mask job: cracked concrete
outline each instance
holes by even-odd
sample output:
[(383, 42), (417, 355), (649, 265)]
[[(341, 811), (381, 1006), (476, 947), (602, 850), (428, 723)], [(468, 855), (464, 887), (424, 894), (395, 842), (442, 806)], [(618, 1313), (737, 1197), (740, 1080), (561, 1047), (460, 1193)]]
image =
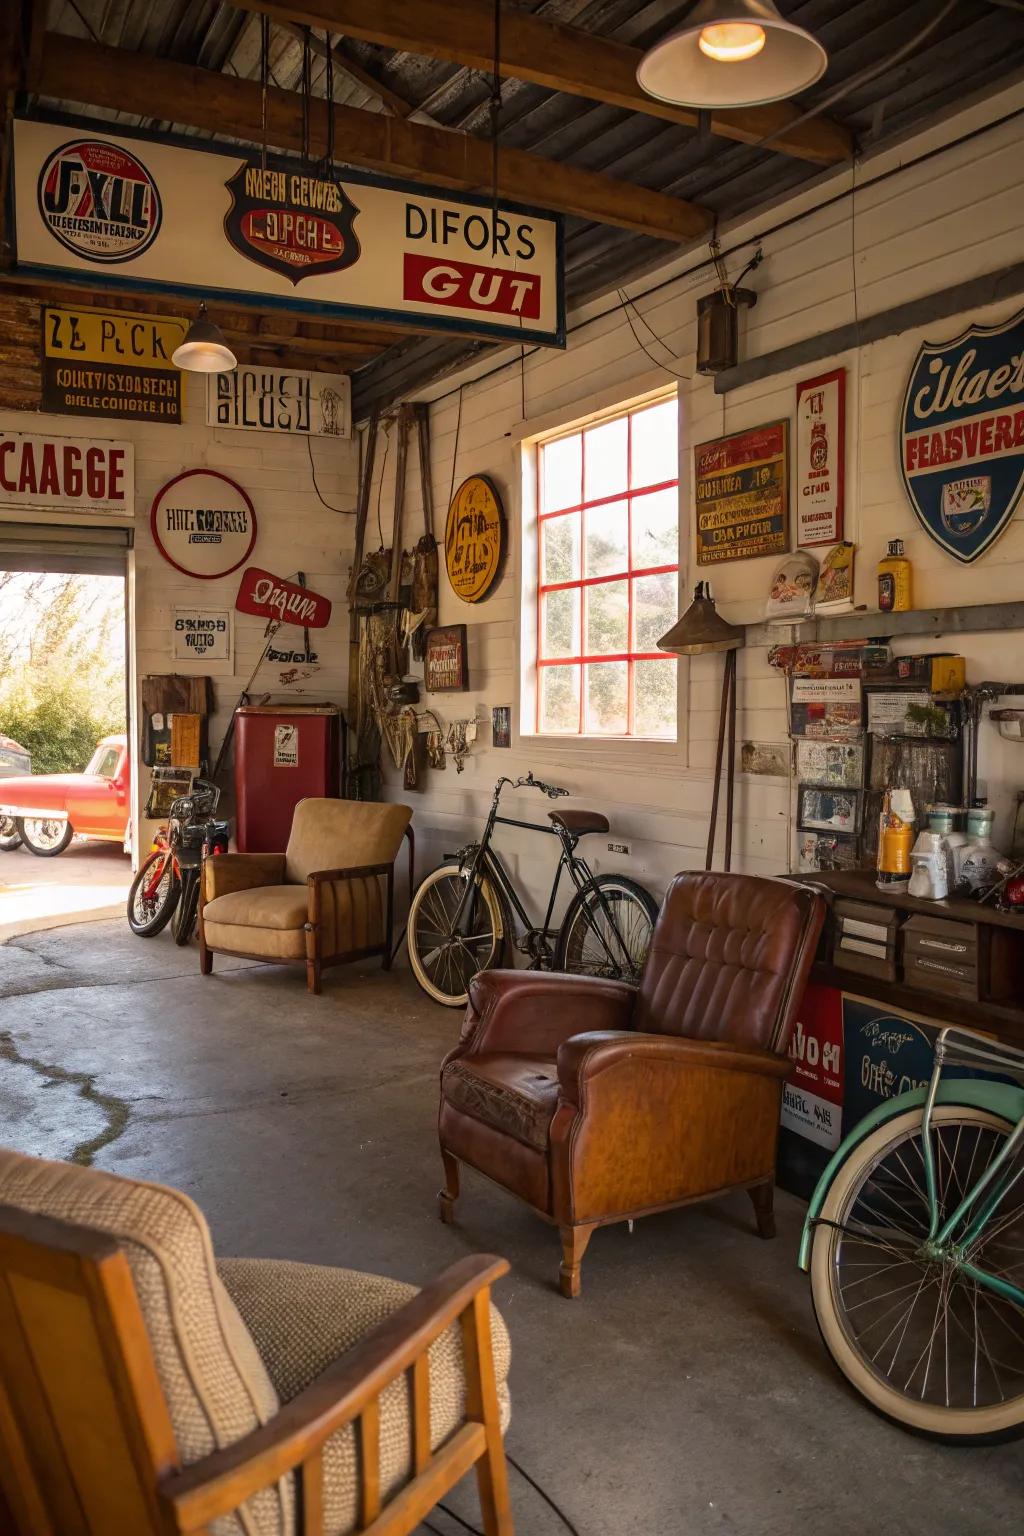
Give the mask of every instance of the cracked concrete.
[[(511, 1452), (558, 1497), (583, 1536), (785, 1536), (814, 1527), (841, 1536), (877, 1529), (899, 1536), (991, 1536), (1024, 1496), (1024, 1459), (1014, 1445), (960, 1451), (913, 1439), (871, 1414), (837, 1377), (822, 1350), (795, 1257), (803, 1206), (780, 1195), (778, 1240), (756, 1240), (745, 1196), (667, 1214), (597, 1233), (587, 1254), (582, 1300), (567, 1304), (554, 1290), (559, 1247), (553, 1231), (500, 1191), (467, 1174), (456, 1227), (444, 1228), (435, 1216), (437, 1067), (460, 1027), (458, 1015), (428, 1003), (404, 970), (387, 976), (373, 963), (328, 971), (322, 999), (309, 998), (299, 972), (218, 959), (212, 978), (199, 977), (196, 949), (178, 950), (167, 935), (140, 941), (119, 921), (35, 934), (0, 948), (0, 1141), (40, 1155), (91, 1158), (97, 1167), (179, 1185), (207, 1212), (217, 1250), (336, 1263), (423, 1281), (468, 1250), (503, 1253), (513, 1266), (497, 1295), (513, 1339)], [(513, 1498), (519, 1536), (557, 1536), (563, 1528), (514, 1474)], [(477, 1520), (472, 1492), (459, 1489), (452, 1502), (465, 1517)], [(435, 1530), (455, 1536), (455, 1524), (435, 1513)]]

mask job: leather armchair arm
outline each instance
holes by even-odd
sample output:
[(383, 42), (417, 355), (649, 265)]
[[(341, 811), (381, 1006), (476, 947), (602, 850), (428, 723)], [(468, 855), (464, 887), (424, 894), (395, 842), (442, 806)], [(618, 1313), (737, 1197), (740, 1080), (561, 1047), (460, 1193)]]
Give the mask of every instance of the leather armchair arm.
[(285, 855), (281, 853), (229, 854), (208, 857), (204, 862), (203, 894), (205, 900), (211, 901), (217, 897), (237, 891), (264, 886), (282, 884), (285, 878)]
[(559, 1082), (563, 1098), (578, 1106), (587, 1085), (606, 1071), (636, 1061), (655, 1062), (662, 1061), (675, 1067), (690, 1067), (779, 1078), (787, 1077), (792, 1067), (789, 1059), (774, 1052), (735, 1047), (725, 1042), (697, 1040), (673, 1036), (616, 1031), (589, 1031), (564, 1040), (557, 1053)]
[(470, 982), (468, 1006), (457, 1055), (483, 1051), (554, 1055), (561, 1043), (584, 1029), (628, 1031), (636, 994), (633, 987), (618, 981), (553, 973), (509, 970), (489, 970), (478, 973)]

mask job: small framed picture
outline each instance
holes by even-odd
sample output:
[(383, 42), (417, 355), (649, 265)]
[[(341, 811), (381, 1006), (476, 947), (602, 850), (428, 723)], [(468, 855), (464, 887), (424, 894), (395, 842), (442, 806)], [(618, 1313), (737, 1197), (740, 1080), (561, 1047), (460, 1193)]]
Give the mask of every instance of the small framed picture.
[(492, 746), (496, 748), (511, 748), (511, 706), (493, 706), (492, 711)]
[(817, 830), (834, 833), (853, 834), (857, 832), (859, 824), (859, 797), (856, 792), (829, 788), (821, 788), (802, 785), (799, 790), (798, 815), (798, 825), (801, 830)]
[(425, 650), (424, 684), (427, 693), (454, 692), (466, 692), (469, 686), (467, 652), (467, 625), (461, 624), (430, 629), (427, 635)]

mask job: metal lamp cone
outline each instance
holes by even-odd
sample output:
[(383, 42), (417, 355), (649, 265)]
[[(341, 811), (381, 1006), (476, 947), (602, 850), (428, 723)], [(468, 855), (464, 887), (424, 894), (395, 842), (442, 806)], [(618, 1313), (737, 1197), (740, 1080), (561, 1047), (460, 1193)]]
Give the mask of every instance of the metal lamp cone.
[(704, 582), (699, 582), (695, 588), (692, 602), (676, 623), (657, 643), (658, 649), (668, 653), (683, 656), (738, 649), (746, 643), (744, 631), (728, 622), (718, 614), (710, 591)]
[[(772, 0), (699, 0), (682, 25), (649, 48), (637, 68), (637, 82), (648, 95), (666, 102), (710, 110), (760, 105), (790, 97), (812, 86), (825, 71), (829, 58), (823, 45), (809, 31), (783, 18)], [(715, 49), (716, 39), (741, 43), (740, 47)], [(744, 39), (752, 40), (745, 49), (742, 45)]]
[(191, 325), (183, 341), (172, 354), (172, 362), (182, 370), (206, 373), (227, 372), (237, 367), (237, 358), (231, 350), (220, 328), (208, 318), (206, 304), (202, 301), (196, 318)]

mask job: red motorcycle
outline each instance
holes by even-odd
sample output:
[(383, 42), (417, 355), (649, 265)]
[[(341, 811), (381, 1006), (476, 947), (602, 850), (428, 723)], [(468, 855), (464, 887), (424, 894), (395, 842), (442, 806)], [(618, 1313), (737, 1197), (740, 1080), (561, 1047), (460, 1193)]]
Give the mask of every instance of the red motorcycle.
[(196, 778), (189, 794), (175, 799), (170, 808), (168, 825), (157, 833), (151, 852), (134, 878), (127, 900), (128, 925), (140, 937), (156, 936), (171, 922), (175, 943), (183, 947), (190, 941), (196, 925), (203, 858), (227, 852), (229, 845), (229, 822), (212, 819), (221, 794), (217, 786)]

